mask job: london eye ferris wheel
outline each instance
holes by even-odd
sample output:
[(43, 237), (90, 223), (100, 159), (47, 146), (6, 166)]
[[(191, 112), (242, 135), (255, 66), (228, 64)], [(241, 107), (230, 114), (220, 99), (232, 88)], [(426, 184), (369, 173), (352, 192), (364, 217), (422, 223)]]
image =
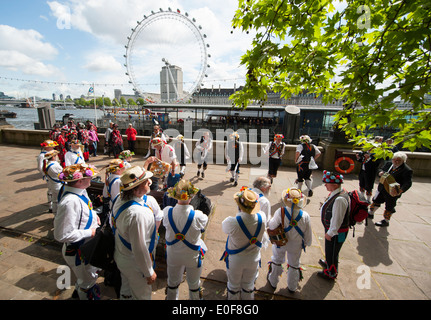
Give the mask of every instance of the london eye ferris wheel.
[(136, 94), (150, 101), (171, 102), (176, 103), (187, 102), (193, 93), (200, 91), (204, 77), (207, 77), (206, 70), (210, 67), (207, 60), (210, 56), (207, 52), (209, 45), (205, 43), (206, 35), (201, 33), (202, 27), (196, 24), (196, 20), (189, 17), (188, 13), (181, 14), (180, 10), (172, 11), (169, 7), (167, 11), (162, 10), (154, 12), (140, 20), (127, 38), (125, 59), (126, 74), (129, 78), (129, 83), (133, 85), (133, 89)]

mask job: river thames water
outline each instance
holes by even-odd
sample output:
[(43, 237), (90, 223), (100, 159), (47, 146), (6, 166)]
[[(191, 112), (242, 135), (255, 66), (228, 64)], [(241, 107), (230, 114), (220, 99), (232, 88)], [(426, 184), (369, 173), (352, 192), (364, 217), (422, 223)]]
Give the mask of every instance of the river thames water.
[[(1, 105), (0, 108), (2, 110), (12, 111), (17, 114), (17, 118), (6, 118), (6, 121), (13, 126), (18, 129), (22, 129), (31, 130), (35, 129), (34, 123), (39, 123), (37, 108), (21, 108), (5, 105)], [(70, 109), (64, 110), (54, 109), (56, 122), (57, 121), (61, 122), (64, 115), (69, 113), (74, 115), (78, 119), (82, 119), (89, 120), (95, 123), (96, 115), (98, 119), (102, 118), (104, 114), (102, 110), (86, 109), (80, 109)]]

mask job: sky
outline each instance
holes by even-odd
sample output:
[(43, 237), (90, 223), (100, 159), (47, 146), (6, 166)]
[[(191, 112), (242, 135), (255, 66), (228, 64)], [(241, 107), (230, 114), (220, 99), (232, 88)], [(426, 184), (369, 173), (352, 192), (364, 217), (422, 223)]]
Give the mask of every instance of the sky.
[[(178, 0), (174, 1), (160, 0), (61, 0), (54, 1), (32, 0), (3, 1), (0, 16), (0, 90), (7, 95), (22, 98), (37, 96), (43, 98), (52, 98), (53, 94), (77, 98), (88, 93), (93, 82), (95, 94), (114, 98), (114, 89), (119, 89), (125, 94), (133, 94), (133, 86), (129, 83), (130, 77), (126, 75), (125, 58), (127, 44), (133, 28), (137, 30), (138, 22), (144, 20), (144, 15), (151, 16), (151, 11), (159, 12), (160, 8), (165, 12), (170, 8), (174, 11), (180, 10), (183, 15), (187, 11), (189, 19), (195, 18), (195, 26), (201, 26), (200, 35), (205, 34), (204, 43), (209, 45), (207, 52), (211, 57), (207, 58), (207, 77), (202, 78), (203, 88), (230, 88), (244, 84), (245, 68), (239, 64), (241, 57), (251, 46), (252, 34), (246, 34), (236, 30), (232, 33), (231, 21), (237, 8), (238, 2), (233, 0)], [(160, 79), (152, 79), (154, 75), (146, 75), (146, 70), (155, 70), (158, 75), (163, 64), (160, 57), (151, 57), (149, 52), (156, 43), (173, 46), (176, 55), (164, 57), (171, 63), (184, 65), (186, 70), (198, 70), (205, 60), (195, 52), (200, 40), (190, 38), (192, 29), (172, 28), (164, 28), (171, 23), (168, 19), (161, 18), (158, 22), (142, 29), (135, 41), (134, 50), (128, 52), (137, 82), (153, 84)], [(192, 82), (191, 78), (197, 79), (198, 71), (185, 76), (184, 82)]]

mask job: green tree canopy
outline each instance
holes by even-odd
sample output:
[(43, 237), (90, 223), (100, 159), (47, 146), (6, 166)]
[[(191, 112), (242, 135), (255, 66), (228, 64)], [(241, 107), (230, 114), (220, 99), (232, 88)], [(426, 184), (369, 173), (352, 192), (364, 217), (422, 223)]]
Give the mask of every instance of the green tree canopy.
[[(265, 103), (269, 91), (278, 92), (284, 98), (306, 91), (320, 95), (326, 105), (336, 100), (343, 101), (345, 107), (336, 116), (337, 125), (358, 145), (369, 148), (364, 130), (390, 126), (398, 131), (394, 135), (395, 142), (413, 151), (418, 147), (431, 147), (431, 114), (429, 110), (431, 99), (431, 0), (346, 0), (340, 3), (329, 0), (239, 0), (238, 8), (232, 21), (234, 29), (256, 32), (251, 47), (243, 56), (240, 63), (248, 69), (244, 88), (231, 96), (234, 105), (244, 107), (255, 101)], [(396, 101), (403, 101), (409, 108), (397, 108)], [(383, 147), (377, 155), (384, 156)]]

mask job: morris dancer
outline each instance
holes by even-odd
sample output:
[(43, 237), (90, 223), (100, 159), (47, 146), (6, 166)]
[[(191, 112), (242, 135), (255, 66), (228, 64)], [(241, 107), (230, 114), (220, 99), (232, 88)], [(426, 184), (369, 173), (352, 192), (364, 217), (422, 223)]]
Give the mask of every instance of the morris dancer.
[(374, 159), (373, 154), (368, 151), (366, 152), (362, 152), (356, 155), (357, 161), (361, 163), (361, 166), (359, 174), (359, 186), (362, 193), (366, 192), (366, 197), (369, 202), (371, 198), (375, 180), (376, 178), (377, 171), (380, 161)]
[(263, 152), (269, 156), (269, 163), (268, 176), (272, 184), (273, 179), (277, 176), (278, 169), (282, 161), (283, 156), (285, 151), (285, 143), (281, 140), (285, 137), (281, 134), (276, 134), (273, 141), (267, 144), (263, 150)]
[(236, 131), (230, 135), (230, 140), (226, 143), (225, 154), (228, 164), (228, 170), (231, 174), (230, 182), (234, 182), (232, 186), (237, 186), (238, 182), (240, 162), (242, 161), (243, 155), (243, 143), (239, 141), (239, 135)]
[[(197, 165), (198, 169), (197, 174), (198, 178), (200, 174), (203, 179), (205, 177), (205, 173), (204, 173), (207, 168), (207, 163), (208, 155), (209, 151), (212, 149), (212, 139), (211, 139), (208, 131), (206, 131), (198, 142), (196, 143), (195, 148), (198, 152), (197, 157), (198, 164)], [(202, 167), (202, 173), (201, 171), (200, 173), (201, 169)]]
[(185, 144), (183, 135), (178, 135), (175, 140), (176, 140), (173, 147), (175, 151), (177, 159), (179, 159), (180, 173), (181, 178), (184, 176), (185, 172), (186, 164), (186, 160), (190, 159), (190, 154), (186, 144)]
[(391, 162), (386, 163), (379, 172), (379, 176), (382, 177), (385, 172), (390, 175), (382, 179), (378, 186), (377, 192), (370, 207), (369, 214), (370, 219), (374, 217), (374, 212), (379, 208), (382, 203), (385, 203), (384, 219), (379, 222), (375, 223), (376, 226), (383, 227), (389, 226), (389, 222), (392, 215), (396, 212), (395, 208), (397, 200), (411, 187), (413, 171), (406, 163), (407, 157), (406, 153), (398, 151), (394, 154)]
[[(155, 156), (147, 159), (144, 165), (146, 169), (146, 165), (156, 161), (158, 159), (171, 165), (171, 170), (168, 174), (174, 177), (178, 164), (176, 156), (175, 151), (172, 146), (166, 144), (162, 138), (155, 138), (152, 142), (152, 146), (155, 150)], [(166, 185), (166, 181), (167, 177), (166, 176), (162, 184)], [(158, 183), (158, 181), (155, 182)]]
[(320, 155), (321, 153), (317, 147), (313, 144), (311, 144), (312, 139), (307, 135), (303, 135), (299, 138), (301, 143), (297, 146), (295, 156), (295, 163), (297, 163), (297, 177), (298, 177), (296, 181), (298, 185), (298, 189), (302, 190), (302, 185), (304, 181), (308, 189), (308, 195), (310, 198), (313, 194), (312, 187), (312, 180), (311, 176), (313, 171), (309, 167), (310, 161), (312, 157), (316, 160)]
[[(293, 293), (297, 290), (299, 281), (303, 279), (300, 264), (301, 251), (312, 244), (312, 232), (310, 218), (309, 214), (302, 210), (306, 203), (306, 198), (299, 189), (291, 188), (282, 192), (282, 205), (284, 206), (276, 211), (273, 218), (268, 222), (268, 228), (272, 230), (276, 229), (281, 223), (289, 241), (285, 245), (280, 247), (274, 244), (272, 246), (272, 256), (269, 265), (269, 269), (267, 277), (268, 282), (274, 290), (277, 286), (279, 279), (282, 274), (282, 264), (285, 262), (287, 253), (287, 265), (288, 269), (287, 276), (287, 287), (289, 292)], [(282, 215), (283, 217), (284, 224), (282, 224)]]
[(51, 212), (55, 215), (57, 213), (58, 203), (58, 194), (63, 184), (59, 179), (58, 176), (63, 170), (62, 166), (60, 164), (58, 156), (59, 152), (55, 150), (51, 150), (46, 153), (43, 166), (43, 170), (45, 174), (48, 186), (48, 198), (51, 198), (51, 201), (49, 203), (49, 212)]
[(143, 198), (150, 190), (151, 179), (152, 173), (138, 166), (134, 166), (126, 170), (121, 177), (122, 192), (121, 197), (114, 205), (113, 212), (113, 229), (115, 236), (115, 245), (114, 258), (122, 278), (122, 292), (131, 292), (132, 298), (136, 300), (151, 300), (152, 292), (152, 284), (156, 281), (157, 275), (153, 268), (154, 266), (155, 249), (157, 245), (155, 219), (152, 210), (144, 203)]
[(96, 282), (98, 278), (98, 268), (95, 267), (82, 260), (79, 249), (82, 244), (89, 239), (95, 236), (96, 230), (100, 224), (97, 214), (93, 211), (92, 204), (89, 198), (86, 190), (91, 184), (91, 180), (98, 172), (94, 167), (84, 164), (78, 164), (65, 167), (58, 178), (66, 184), (63, 191), (59, 195), (59, 201), (57, 213), (54, 218), (54, 238), (59, 242), (64, 243), (62, 251), (64, 259), (75, 275), (77, 279), (73, 296), (77, 295), (82, 300), (100, 300), (100, 289)]
[(328, 171), (324, 170), (322, 180), (330, 194), (321, 207), (321, 218), (325, 231), (325, 254), (326, 260), (319, 259), (319, 264), (323, 267), (323, 271), (318, 272), (318, 275), (328, 280), (335, 280), (338, 274), (338, 259), (340, 250), (346, 239), (349, 228), (349, 216), (347, 213), (349, 206), (349, 201), (347, 192), (342, 188), (343, 176), (337, 173), (332, 173)]
[(268, 197), (270, 193), (271, 185), (271, 181), (269, 178), (265, 177), (257, 177), (253, 183), (253, 187), (252, 190), (256, 193), (258, 197), (258, 201), (260, 205), (260, 211), (265, 214), (265, 221), (267, 222), (270, 220), (271, 216), (271, 205), (269, 200)]
[(81, 149), (81, 143), (76, 139), (70, 141), (70, 151), (67, 151), (65, 155), (65, 165), (68, 166), (78, 164), (85, 164), (85, 162)]
[(200, 278), (202, 271), (202, 260), (207, 248), (201, 236), (208, 222), (208, 218), (201, 210), (194, 210), (190, 203), (191, 199), (199, 190), (186, 180), (180, 180), (176, 185), (168, 190), (168, 195), (178, 201), (174, 207), (168, 206), (163, 209), (164, 215), (163, 223), (166, 229), (166, 233), (167, 273), (168, 277), (167, 284), (167, 300), (179, 300), (179, 286), (180, 284), (185, 270), (189, 289), (189, 300), (196, 300), (202, 299), (202, 293), (201, 289)]
[(261, 247), (266, 248), (269, 241), (265, 232), (266, 226), (263, 215), (260, 211), (260, 206), (256, 194), (248, 188), (244, 187), (240, 191), (233, 196), (238, 206), (238, 213), (234, 216), (226, 218), (222, 223), (222, 231), (228, 235), (226, 243), (226, 249), (221, 259), (225, 261), (228, 280), (227, 284), (228, 300), (254, 300), (254, 285), (261, 257)]
[(109, 162), (107, 169), (106, 167), (105, 176), (105, 182), (103, 192), (104, 203), (107, 202), (109, 203), (109, 210), (105, 213), (111, 212), (114, 205), (120, 195), (120, 189), (121, 183), (120, 178), (126, 169), (124, 162), (120, 159), (114, 159)]

